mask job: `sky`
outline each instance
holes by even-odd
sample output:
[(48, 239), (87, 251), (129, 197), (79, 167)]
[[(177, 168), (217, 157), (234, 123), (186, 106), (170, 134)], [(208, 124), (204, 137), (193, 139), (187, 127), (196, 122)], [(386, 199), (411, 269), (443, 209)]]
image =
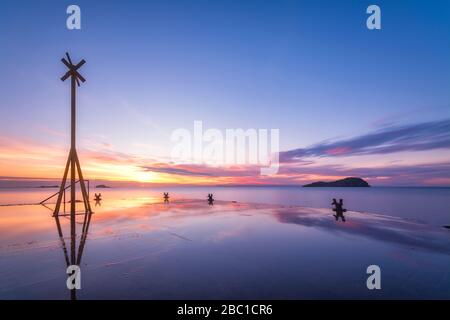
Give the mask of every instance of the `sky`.
[[(231, 184), (294, 185), (317, 181), (329, 181), (351, 176), (363, 177), (372, 185), (403, 186), (450, 186), (450, 1), (312, 1), (254, 0), (74, 1), (43, 1), (1, 0), (0, 8), (0, 179), (6, 181), (28, 179), (57, 179), (62, 176), (70, 145), (70, 84), (59, 79), (67, 71), (60, 60), (67, 50), (75, 61), (87, 60), (80, 72), (87, 80), (77, 91), (77, 147), (85, 176), (93, 180), (122, 181), (143, 184)], [(193, 131), (194, 121), (202, 121), (204, 129), (279, 129), (280, 168), (276, 174), (264, 177), (256, 164), (212, 165), (201, 163), (178, 162), (170, 155), (175, 145), (170, 136), (179, 128)], [(81, 7), (81, 30), (68, 30), (66, 9), (71, 3)], [(377, 4), (381, 10), (381, 31), (366, 28), (367, 6)]]

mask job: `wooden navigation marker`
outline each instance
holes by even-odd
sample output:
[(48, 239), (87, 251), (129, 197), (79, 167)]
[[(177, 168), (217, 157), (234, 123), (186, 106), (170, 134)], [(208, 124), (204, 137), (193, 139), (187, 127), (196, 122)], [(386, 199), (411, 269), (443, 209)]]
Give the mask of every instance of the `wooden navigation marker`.
[[(85, 213), (92, 213), (88, 195), (83, 177), (81, 168), (76, 149), (76, 85), (80, 86), (80, 80), (83, 84), (86, 80), (78, 71), (85, 63), (85, 60), (81, 60), (78, 64), (74, 65), (68, 53), (66, 53), (67, 60), (64, 58), (61, 59), (62, 63), (69, 69), (61, 79), (63, 81), (67, 80), (70, 76), (71, 80), (71, 147), (63, 176), (54, 212), (54, 216), (59, 215), (62, 200), (66, 186), (67, 177), (70, 168), (70, 207), (71, 227), (75, 229), (76, 201), (76, 175), (77, 173), (81, 189)], [(74, 235), (76, 230), (72, 230)]]

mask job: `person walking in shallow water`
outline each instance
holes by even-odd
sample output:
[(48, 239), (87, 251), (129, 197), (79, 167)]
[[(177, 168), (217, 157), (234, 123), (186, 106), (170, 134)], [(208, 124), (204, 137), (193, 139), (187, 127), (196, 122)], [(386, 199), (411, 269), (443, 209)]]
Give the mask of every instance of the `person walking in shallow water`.
[(337, 213), (333, 215), (335, 218), (338, 222), (340, 217), (343, 222), (346, 222), (344, 214), (347, 210), (343, 208), (343, 199), (340, 199), (338, 203), (334, 197), (332, 204), (333, 205), (334, 205), (333, 211)]
[(209, 205), (213, 205), (214, 203), (214, 201), (213, 194), (208, 194), (208, 203)]

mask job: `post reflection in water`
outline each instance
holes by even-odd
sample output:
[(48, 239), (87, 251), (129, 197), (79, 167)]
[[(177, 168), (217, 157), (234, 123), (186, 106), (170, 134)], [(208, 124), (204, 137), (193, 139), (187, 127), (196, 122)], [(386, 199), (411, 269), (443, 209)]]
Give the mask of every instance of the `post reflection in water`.
[[(72, 266), (76, 266), (80, 267), (82, 257), (84, 248), (86, 241), (91, 220), (92, 212), (86, 212), (81, 214), (84, 215), (82, 225), (82, 231), (78, 247), (77, 249), (77, 242), (76, 227), (77, 221), (73, 219), (70, 220), (70, 228), (71, 232), (70, 237), (70, 258), (69, 256), (69, 252), (67, 248), (65, 239), (61, 225), (60, 216), (66, 216), (64, 215), (54, 215), (55, 220), (65, 259), (67, 267)], [(77, 300), (76, 293), (76, 288), (70, 290), (70, 300)]]

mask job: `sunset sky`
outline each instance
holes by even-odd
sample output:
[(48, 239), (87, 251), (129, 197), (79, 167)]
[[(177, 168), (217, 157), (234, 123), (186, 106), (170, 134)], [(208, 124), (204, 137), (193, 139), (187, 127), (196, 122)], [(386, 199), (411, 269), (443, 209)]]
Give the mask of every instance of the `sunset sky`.
[[(60, 60), (68, 50), (76, 62), (84, 58), (88, 62), (79, 70), (87, 80), (78, 91), (78, 150), (84, 173), (88, 179), (122, 182), (162, 184), (303, 184), (314, 181), (356, 176), (366, 179), (374, 186), (450, 186), (450, 1), (441, 0), (425, 7), (426, 1), (259, 1), (253, 0), (77, 1), (18, 1), (0, 1), (0, 35), (2, 42), (0, 53), (0, 180), (43, 179), (59, 179), (62, 175), (70, 144), (70, 84), (59, 79), (67, 71)], [(262, 176), (256, 165), (212, 166), (190, 163), (176, 164), (170, 156), (174, 144), (170, 138), (173, 131), (180, 128), (192, 130), (195, 120), (202, 120), (205, 128), (280, 129), (280, 169), (277, 175)], [(382, 30), (366, 29), (366, 7), (378, 3), (382, 12)], [(66, 9), (72, 3), (81, 7), (82, 29), (70, 31), (66, 27)]]

